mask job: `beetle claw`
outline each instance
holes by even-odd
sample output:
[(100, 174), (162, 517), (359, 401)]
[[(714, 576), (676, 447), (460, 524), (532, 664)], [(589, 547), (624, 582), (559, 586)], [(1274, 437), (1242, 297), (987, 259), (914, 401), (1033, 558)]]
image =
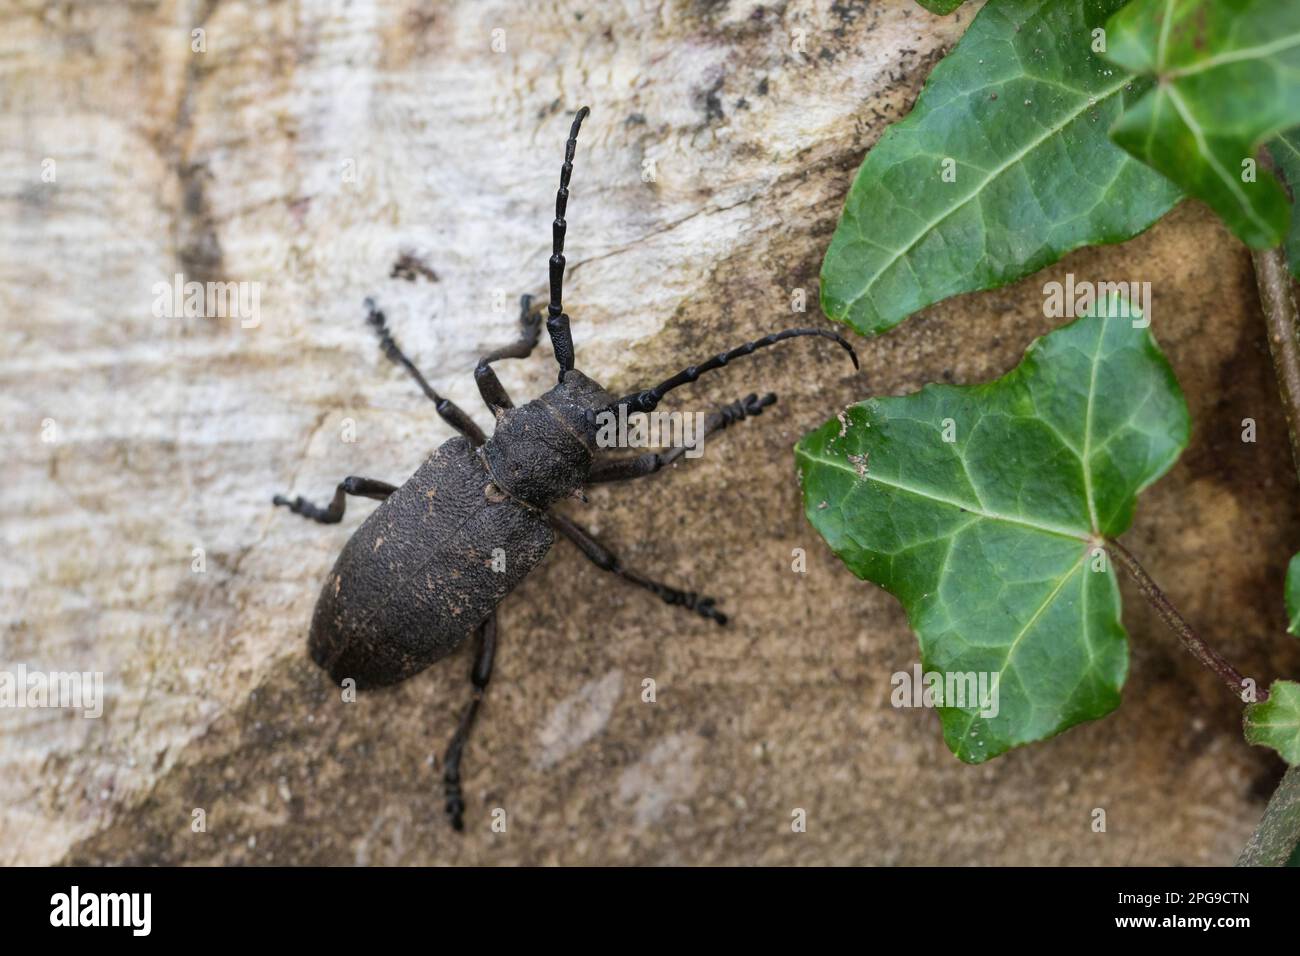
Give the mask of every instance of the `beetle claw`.
[(459, 793), (448, 793), (445, 808), (451, 827), (458, 832), (462, 832), (464, 828), (463, 818), (464, 802)]

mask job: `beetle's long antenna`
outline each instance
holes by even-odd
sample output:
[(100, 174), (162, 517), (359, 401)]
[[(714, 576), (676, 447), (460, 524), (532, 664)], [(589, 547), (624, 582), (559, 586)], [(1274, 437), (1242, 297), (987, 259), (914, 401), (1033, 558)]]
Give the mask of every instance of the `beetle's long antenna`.
[(560, 184), (556, 197), (556, 210), (553, 225), (553, 252), (549, 262), (550, 300), (548, 307), (547, 330), (552, 342), (556, 359), (560, 367), (560, 377), (574, 366), (574, 354), (569, 317), (563, 312), (562, 303), (563, 282), (565, 266), (564, 246), (566, 229), (566, 210), (577, 137), (581, 124), (590, 112), (588, 107), (584, 106), (576, 113), (565, 148), (565, 157), (561, 171)]
[(615, 411), (625, 405), (629, 413), (652, 411), (666, 393), (680, 386), (696, 381), (703, 373), (726, 365), (734, 359), (748, 355), (757, 350), (787, 339), (804, 336), (819, 336), (836, 342), (849, 353), (855, 368), (859, 368), (858, 358), (852, 346), (838, 334), (825, 329), (788, 329), (742, 345), (731, 350), (720, 353), (700, 364), (691, 366), (652, 388), (627, 395), (612, 404), (608, 409)]

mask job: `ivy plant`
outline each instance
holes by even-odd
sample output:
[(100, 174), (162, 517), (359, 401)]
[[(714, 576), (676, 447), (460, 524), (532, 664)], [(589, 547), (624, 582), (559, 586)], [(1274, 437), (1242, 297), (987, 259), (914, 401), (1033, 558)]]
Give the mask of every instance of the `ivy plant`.
[(1126, 240), (1153, 224), (1182, 197), (1176, 186), (1114, 144), (1107, 133), (1127, 105), (1146, 94), (1151, 81), (1133, 77), (1102, 59), (1094, 35), (1124, 0), (996, 0), (983, 8), (952, 52), (932, 71), (910, 115), (884, 132), (856, 176), (821, 269), (820, 295), (823, 312), (867, 335), (888, 330), (924, 306), (959, 293), (997, 287), (1030, 274), (1081, 246)]
[(1130, 525), (1138, 493), (1170, 468), (1188, 441), (1190, 417), (1172, 370), (1142, 321), (1095, 316), (1080, 319), (1033, 343), (1019, 366), (995, 382), (969, 387), (930, 384), (911, 396), (865, 400), (804, 438), (796, 448), (807, 516), (835, 553), (858, 575), (883, 586), (902, 601), (919, 639), (926, 672), (995, 674), (1000, 705), (991, 719), (979, 700), (940, 707), (946, 743), (963, 761), (980, 762), (1114, 710), (1127, 672), (1127, 646), (1116, 578), (1104, 547)]
[(1300, 122), (1300, 3), (1289, 0), (1135, 0), (1108, 21), (1109, 59), (1132, 73), (1159, 80), (1147, 93), (1125, 111), (1110, 131), (1115, 142), (1211, 206), (1244, 242), (1265, 249), (1281, 243), (1290, 221), (1287, 196), (1273, 174), (1255, 169), (1257, 148)]
[(933, 13), (941, 15), (946, 15), (952, 13), (963, 4), (966, 0), (917, 0), (920, 6)]
[[(1289, 192), (1294, 195), (1300, 186), (1300, 130), (1293, 129), (1281, 135), (1269, 145), (1270, 157), (1280, 170)], [(1291, 218), (1285, 243), (1286, 254), (1292, 276), (1300, 277), (1300, 208), (1293, 205)]]
[(1277, 680), (1271, 686), (1267, 700), (1249, 705), (1244, 714), (1245, 737), (1250, 743), (1263, 745), (1274, 748), (1292, 765), (1300, 764), (1300, 683), (1286, 680)]
[[(1081, 246), (1126, 240), (1155, 222), (1186, 195), (1207, 203), (1250, 250), (1300, 475), (1300, 331), (1290, 274), (1300, 276), (1300, 229), (1290, 200), (1300, 169), (1300, 3), (1280, 0), (988, 0), (952, 51), (934, 68), (909, 115), (885, 130), (860, 167), (822, 264), (820, 298), (824, 313), (866, 335), (880, 334), (946, 296), (992, 288), (1022, 278)], [(1110, 294), (1093, 311), (1032, 343), (1020, 364), (996, 381), (966, 386), (930, 384), (904, 396), (864, 398), (801, 439), (795, 452), (808, 520), (852, 572), (891, 591), (905, 607), (927, 673), (992, 675), (999, 706), (941, 689), (936, 699), (946, 744), (963, 761), (978, 763), (1106, 714), (1118, 706), (1129, 663), (1116, 569), (1123, 570), (1191, 653), (1244, 702), (1244, 737), (1300, 765), (1300, 682), (1276, 679), (1264, 692), (1204, 641), (1118, 538), (1131, 525), (1140, 493), (1169, 469), (1189, 440), (1191, 421), (1173, 371), (1138, 310)], [(1278, 863), (1300, 854), (1300, 816), (1279, 808), (1267, 815), (1242, 861)], [(1300, 634), (1300, 554), (1286, 573), (1288, 629)], [(1271, 807), (1292, 808), (1300, 801), (1300, 766), (1287, 774)], [(933, 13), (950, 13), (960, 2), (920, 0)]]

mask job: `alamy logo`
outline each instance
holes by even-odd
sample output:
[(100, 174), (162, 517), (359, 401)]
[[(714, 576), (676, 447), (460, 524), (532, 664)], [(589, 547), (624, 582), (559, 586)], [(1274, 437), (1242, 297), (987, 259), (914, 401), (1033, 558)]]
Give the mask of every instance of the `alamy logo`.
[(239, 318), (242, 329), (256, 328), (260, 323), (260, 282), (186, 282), (183, 274), (176, 273), (171, 284), (165, 281), (156, 282), (150, 289), (153, 296), (152, 314), (159, 318)]
[(70, 893), (58, 893), (51, 897), (50, 925), (57, 927), (131, 927), (134, 936), (148, 936), (151, 931), (151, 893), (81, 893), (78, 886), (72, 885)]
[(13, 670), (0, 670), (0, 708), (60, 708), (81, 709), (86, 718), (99, 718), (103, 712), (103, 672), (53, 672), (29, 671), (26, 665), (20, 664)]
[(1075, 317), (1090, 314), (1108, 318), (1130, 318), (1134, 328), (1147, 328), (1151, 322), (1151, 282), (1124, 281), (1114, 282), (1105, 281), (1096, 283), (1086, 280), (1076, 282), (1074, 273), (1067, 273), (1065, 282), (1050, 281), (1044, 284), (1044, 315), (1050, 318)]
[(703, 445), (706, 429), (706, 417), (704, 413), (660, 412), (639, 413), (629, 416), (627, 406), (619, 405), (617, 414), (612, 410), (603, 410), (596, 415), (597, 432), (596, 441), (599, 448), (645, 448), (664, 447), (685, 448), (685, 458), (699, 458), (703, 453)]
[(978, 708), (979, 716), (986, 719), (996, 718), (1000, 709), (1000, 672), (922, 672), (921, 665), (915, 664), (911, 672), (895, 672), (890, 679), (894, 689), (891, 695), (891, 702), (894, 707), (934, 707)]

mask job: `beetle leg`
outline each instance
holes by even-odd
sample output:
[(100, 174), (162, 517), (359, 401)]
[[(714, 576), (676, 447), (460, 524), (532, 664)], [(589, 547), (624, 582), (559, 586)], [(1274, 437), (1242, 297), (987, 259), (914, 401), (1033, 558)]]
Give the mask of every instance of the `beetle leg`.
[(481, 446), (487, 438), (477, 424), (458, 406), (435, 391), (411, 360), (405, 356), (388, 329), (384, 313), (378, 309), (372, 298), (364, 300), (368, 311), (367, 320), (379, 338), (381, 347), (389, 359), (406, 370), (429, 399), (434, 402), (436, 411), (443, 420), (475, 446)]
[(702, 596), (692, 591), (685, 591), (653, 581), (636, 572), (624, 568), (619, 559), (587, 530), (569, 519), (557, 513), (551, 513), (547, 515), (553, 527), (571, 541), (594, 563), (602, 569), (617, 575), (626, 581), (650, 591), (668, 604), (683, 607), (715, 621), (720, 625), (726, 625), (727, 616), (715, 608), (715, 599)]
[(449, 745), (444, 758), (444, 776), (445, 809), (452, 827), (458, 832), (464, 829), (463, 814), (465, 806), (461, 787), (460, 766), (464, 749), (491, 677), (495, 653), (497, 630), (496, 612), (494, 610), (479, 628), (475, 656), (471, 672), (472, 695)]
[(330, 505), (324, 509), (298, 496), (292, 501), (281, 495), (274, 496), (273, 504), (277, 506), (286, 506), (293, 512), (315, 521), (326, 524), (338, 523), (345, 513), (346, 496), (364, 497), (382, 501), (396, 490), (396, 486), (378, 480), (353, 476), (349, 476), (339, 483)]
[(489, 353), (481, 358), (475, 370), (475, 379), (482, 397), (494, 416), (499, 416), (502, 411), (513, 407), (513, 403), (489, 363), (506, 358), (527, 358), (537, 345), (540, 337), (541, 323), (540, 313), (532, 314), (532, 295), (523, 295), (520, 301), (521, 308), (520, 321), (523, 330), (519, 341)]
[[(683, 447), (676, 447), (664, 452), (651, 452), (636, 457), (614, 458), (595, 462), (589, 474), (588, 483), (595, 483), (635, 479), (655, 473), (678, 458), (687, 450)], [(775, 394), (770, 393), (760, 398), (755, 393), (724, 407), (709, 416), (704, 426), (704, 436), (723, 430), (732, 424), (761, 414), (762, 410), (776, 402)]]

